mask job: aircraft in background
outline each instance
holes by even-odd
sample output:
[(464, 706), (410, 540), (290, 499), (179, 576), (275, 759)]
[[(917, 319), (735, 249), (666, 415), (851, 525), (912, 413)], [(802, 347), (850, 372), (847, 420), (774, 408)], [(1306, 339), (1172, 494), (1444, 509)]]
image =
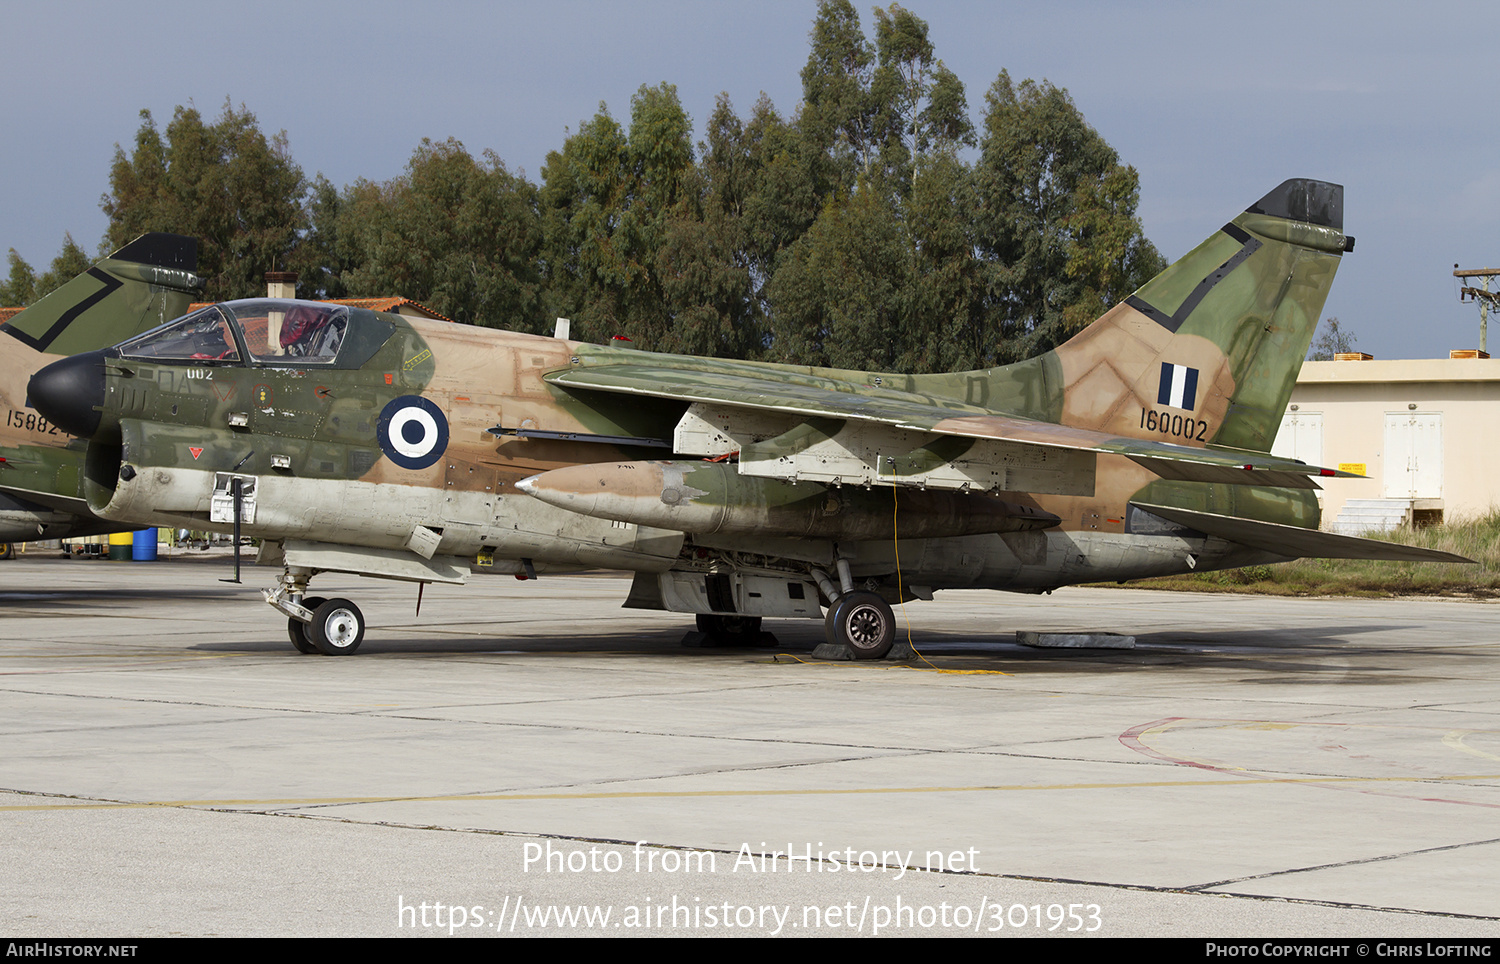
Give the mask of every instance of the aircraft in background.
[(761, 617), (824, 618), (829, 640), (859, 659), (886, 656), (895, 636), (891, 603), (958, 587), (1042, 593), (1064, 585), (1244, 566), (1306, 556), (1467, 561), (1450, 554), (1320, 532), (1315, 478), (1350, 475), (1268, 455), (1340, 259), (1354, 244), (1343, 232), (1342, 186), (1301, 179), (1284, 182), (1062, 347), (1025, 362), (981, 371), (920, 375), (833, 370), (651, 353), (296, 301), (252, 300), (213, 305), (112, 348), (60, 361), (31, 379), (31, 398), (48, 419), (88, 441), (84, 488), (89, 508), (113, 522), (227, 530), (236, 522), (263, 540), (260, 561), (283, 569), (266, 600), (287, 615), (290, 639), (302, 652), (353, 653), (366, 624), (353, 601), (309, 596), (309, 581), (324, 571), (419, 582), (463, 583), (473, 572), (537, 574), (601, 567), (636, 573), (626, 605), (697, 614), (700, 629), (725, 640), (758, 637)]
[(104, 347), (149, 330), (185, 313), (203, 285), (196, 275), (197, 239), (153, 232), (137, 238), (0, 325), (0, 331), (11, 337), (0, 354), (0, 509), (0, 542), (75, 537), (139, 528), (138, 524), (100, 519), (89, 511), (82, 490), (86, 441), (72, 438), (30, 405), (24, 390), (28, 379), (41, 368), (63, 357)]

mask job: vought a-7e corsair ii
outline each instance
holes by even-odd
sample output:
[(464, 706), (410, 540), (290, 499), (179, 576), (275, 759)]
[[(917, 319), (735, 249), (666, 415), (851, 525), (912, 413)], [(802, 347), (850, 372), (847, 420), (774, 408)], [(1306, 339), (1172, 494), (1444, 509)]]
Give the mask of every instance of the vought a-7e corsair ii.
[(267, 600), (288, 616), (291, 639), (302, 652), (353, 653), (366, 625), (353, 601), (310, 596), (309, 581), (325, 571), (421, 582), (463, 583), (474, 571), (534, 575), (592, 567), (635, 572), (627, 605), (697, 614), (700, 629), (725, 640), (757, 636), (761, 617), (825, 618), (829, 640), (860, 659), (886, 656), (895, 638), (892, 602), (955, 587), (1037, 592), (1077, 583), (1243, 566), (1304, 556), (1463, 560), (1443, 553), (1318, 532), (1317, 478), (1348, 474), (1268, 455), (1337, 266), (1354, 241), (1343, 234), (1341, 186), (1299, 178), (1280, 185), (1059, 349), (1015, 365), (951, 374), (868, 373), (658, 354), (296, 301), (252, 300), (215, 304), (108, 349), (59, 361), (32, 378), (29, 397), (43, 415), (88, 442), (84, 484), (89, 508), (108, 521), (229, 530), (237, 514), (245, 533), (263, 539), (260, 561), (283, 569)]

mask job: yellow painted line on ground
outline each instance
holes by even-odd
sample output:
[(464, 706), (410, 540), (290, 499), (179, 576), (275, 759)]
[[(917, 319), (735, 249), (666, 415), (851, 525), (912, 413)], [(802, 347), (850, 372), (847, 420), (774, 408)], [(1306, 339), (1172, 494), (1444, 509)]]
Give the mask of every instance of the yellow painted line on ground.
[(1442, 740), (1443, 744), (1451, 748), (1483, 758), (1493, 760), (1500, 760), (1500, 756), (1476, 749), (1467, 745), (1464, 741), (1468, 735), (1478, 732), (1493, 732), (1486, 730), (1453, 730), (1443, 736)]
[(1500, 780), (1500, 774), (1388, 777), (1229, 778), (1214, 780), (1153, 781), (1110, 783), (848, 788), (827, 788), (771, 790), (645, 791), (405, 796), (188, 800), (125, 802), (86, 802), (0, 806), (0, 812), (47, 810), (254, 806), (321, 806), (351, 804), (411, 802), (519, 802), (561, 800), (592, 800), (853, 795), (1027, 791), (1060, 791), (1106, 789), (1234, 787), (1251, 785), (1381, 783), (1417, 783)]

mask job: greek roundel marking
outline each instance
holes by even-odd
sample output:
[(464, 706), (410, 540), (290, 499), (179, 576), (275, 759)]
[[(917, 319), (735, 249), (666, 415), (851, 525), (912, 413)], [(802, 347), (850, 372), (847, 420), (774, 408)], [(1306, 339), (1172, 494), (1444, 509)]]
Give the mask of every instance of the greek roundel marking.
[(423, 469), (435, 464), (444, 455), (449, 437), (447, 420), (439, 407), (426, 398), (408, 395), (395, 398), (383, 408), (377, 426), (377, 440), (384, 455), (397, 465), (409, 469)]

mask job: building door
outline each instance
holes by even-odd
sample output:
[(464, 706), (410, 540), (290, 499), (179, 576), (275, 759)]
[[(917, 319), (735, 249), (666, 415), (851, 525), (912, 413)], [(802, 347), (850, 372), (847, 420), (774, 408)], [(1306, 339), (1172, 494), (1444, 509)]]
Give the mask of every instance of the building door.
[(1298, 460), (1311, 465), (1323, 466), (1323, 414), (1319, 412), (1289, 412), (1284, 415), (1271, 451), (1274, 456)]
[(1386, 414), (1384, 440), (1384, 494), (1386, 498), (1411, 499), (1440, 499), (1442, 495), (1442, 413), (1403, 412)]

